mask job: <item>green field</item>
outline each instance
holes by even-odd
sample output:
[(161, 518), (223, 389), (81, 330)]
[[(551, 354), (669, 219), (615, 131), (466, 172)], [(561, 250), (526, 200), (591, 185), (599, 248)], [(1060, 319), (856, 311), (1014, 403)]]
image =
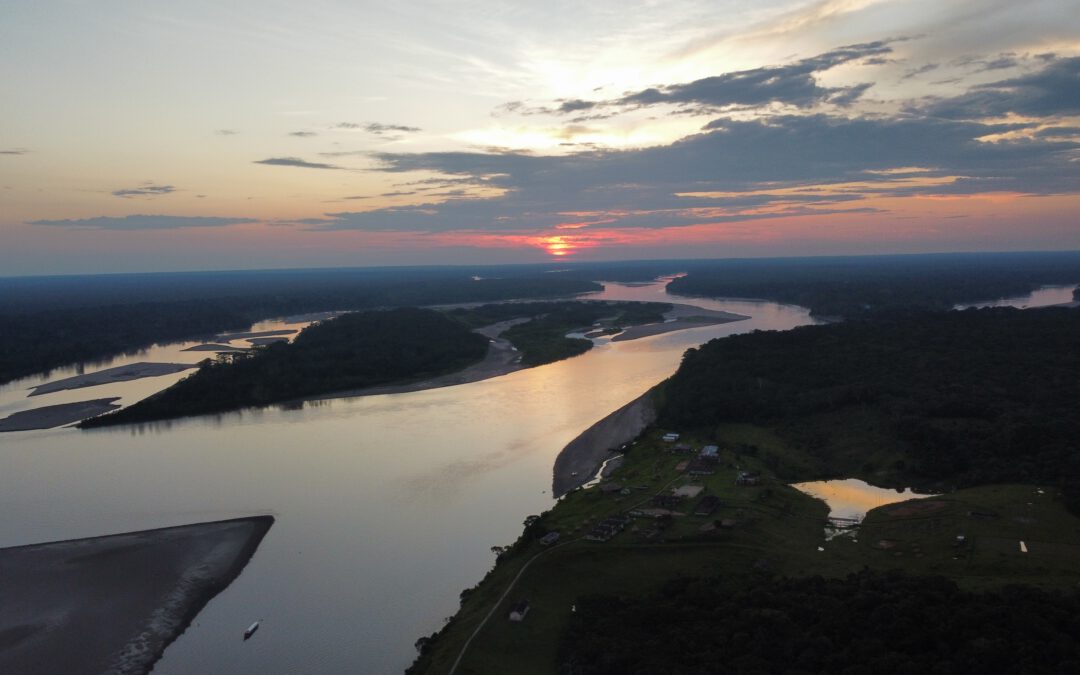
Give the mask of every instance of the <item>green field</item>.
[[(637, 598), (658, 592), (670, 579), (681, 577), (719, 578), (842, 576), (868, 568), (946, 575), (967, 588), (982, 589), (1019, 581), (1051, 588), (1073, 588), (1080, 580), (1080, 520), (1066, 512), (1056, 490), (1025, 485), (986, 486), (874, 509), (855, 533), (824, 541), (826, 505), (786, 485), (790, 480), (820, 477), (821, 465), (775, 430), (751, 425), (723, 425), (703, 434), (683, 434), (679, 441), (697, 449), (709, 442), (722, 446), (714, 476), (690, 476), (676, 468), (694, 454), (671, 452), (672, 444), (661, 441), (662, 430), (652, 430), (632, 447), (610, 480), (625, 489), (604, 494), (598, 486), (570, 493), (542, 517), (530, 540), (522, 539), (465, 601), (460, 612), (429, 647), (411, 672), (446, 673), (469, 637), (525, 564), (538, 555), (472, 642), (456, 673), (557, 673), (557, 649), (578, 598), (592, 593)], [(669, 518), (635, 517), (625, 530), (603, 543), (583, 539), (591, 527), (608, 516), (651, 508), (651, 497), (684, 485), (701, 485), (701, 494), (674, 507)], [(863, 447), (875, 437), (873, 422), (843, 427), (852, 448)], [(723, 504), (709, 516), (693, 516), (694, 507), (706, 495), (715, 495)], [(523, 622), (506, 619), (511, 605), (527, 598), (532, 608)], [(734, 481), (739, 471), (761, 472), (760, 486), (738, 486)], [(547, 550), (534, 538), (545, 531), (561, 532), (561, 543)], [(1026, 542), (1028, 553), (1020, 552), (1019, 541)]]

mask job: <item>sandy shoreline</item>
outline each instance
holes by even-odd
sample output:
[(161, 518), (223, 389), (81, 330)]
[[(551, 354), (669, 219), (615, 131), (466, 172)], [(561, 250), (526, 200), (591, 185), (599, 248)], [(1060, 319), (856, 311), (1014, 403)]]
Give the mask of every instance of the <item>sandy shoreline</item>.
[(664, 313), (665, 322), (632, 326), (612, 338), (613, 342), (625, 341), (667, 333), (686, 329), (746, 320), (751, 317), (723, 311), (706, 309), (692, 305), (680, 304), (673, 304), (673, 309)]
[(110, 397), (85, 401), (52, 405), (14, 413), (0, 420), (0, 432), (25, 431), (52, 428), (74, 423), (121, 407), (115, 403), (121, 397)]
[(190, 369), (199, 368), (198, 364), (140, 362), (106, 369), (92, 373), (70, 377), (46, 383), (33, 388), (29, 396), (36, 396), (60, 391), (77, 389), (111, 383), (127, 381), (176, 373)]
[(589, 481), (603, 462), (616, 454), (611, 451), (636, 438), (644, 429), (655, 421), (656, 412), (651, 390), (597, 422), (568, 444), (557, 456), (553, 471), (553, 496), (559, 497)]
[[(269, 516), (255, 517), (0, 549), (0, 660), (0, 673), (97, 673), (148, 674), (167, 646), (183, 633), (206, 604), (237, 579), (275, 520)], [(236, 640), (242, 639), (242, 626), (237, 626)]]

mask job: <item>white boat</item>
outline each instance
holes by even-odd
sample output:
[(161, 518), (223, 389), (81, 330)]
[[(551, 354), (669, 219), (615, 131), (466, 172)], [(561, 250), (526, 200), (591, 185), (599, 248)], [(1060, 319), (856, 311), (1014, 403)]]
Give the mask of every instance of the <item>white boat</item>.
[(247, 628), (244, 632), (244, 639), (245, 641), (252, 637), (252, 636), (258, 629), (260, 625), (261, 619), (260, 621), (256, 621)]

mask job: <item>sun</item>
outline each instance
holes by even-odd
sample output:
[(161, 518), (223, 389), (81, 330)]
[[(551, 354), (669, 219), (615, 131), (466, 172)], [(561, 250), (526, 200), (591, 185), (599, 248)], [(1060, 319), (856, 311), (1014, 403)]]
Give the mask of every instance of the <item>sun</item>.
[(556, 257), (566, 257), (572, 255), (577, 251), (578, 247), (574, 242), (567, 237), (555, 235), (557, 236), (548, 236), (539, 238), (538, 243), (549, 255)]

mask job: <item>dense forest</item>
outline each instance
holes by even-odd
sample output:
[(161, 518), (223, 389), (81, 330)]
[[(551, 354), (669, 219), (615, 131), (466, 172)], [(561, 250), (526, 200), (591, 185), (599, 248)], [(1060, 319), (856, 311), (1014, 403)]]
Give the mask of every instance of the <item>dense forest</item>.
[(533, 317), (529, 321), (511, 327), (501, 335), (509, 340), (522, 354), (522, 365), (536, 366), (575, 356), (592, 348), (592, 340), (565, 336), (569, 332), (579, 329), (587, 329), (600, 320), (606, 320), (605, 324), (612, 331), (634, 325), (662, 322), (664, 312), (671, 310), (671, 304), (659, 303), (580, 301), (576, 302), (528, 303), (504, 303), (451, 311), (451, 316), (471, 326), (478, 327), (516, 318)]
[(405, 308), (347, 314), (306, 328), (292, 343), (275, 343), (238, 355), (225, 355), (203, 365), (196, 373), (148, 399), (81, 424), (85, 428), (214, 413), (270, 404), (310, 396), (432, 376), (457, 370), (486, 356), (488, 340), (434, 310)]
[[(822, 429), (817, 416), (846, 411), (874, 413), (907, 451), (903, 469), (914, 479), (929, 479), (962, 486), (999, 482), (1048, 482), (1061, 484), (1080, 507), (1080, 415), (1075, 414), (1080, 395), (1080, 310), (1059, 308), (1028, 310), (1001, 308), (957, 312), (912, 314), (897, 318), (802, 327), (788, 332), (759, 332), (715, 340), (686, 353), (680, 367), (667, 385), (659, 423), (674, 427), (705, 427), (723, 422), (752, 422), (793, 431), (805, 449), (830, 465), (830, 444), (816, 440), (806, 430)], [(838, 474), (859, 468), (832, 464)]]
[(579, 599), (571, 624), (560, 645), (560, 673), (577, 675), (634, 675), (744, 673), (833, 673), (848, 675), (919, 675), (929, 673), (1080, 673), (1080, 593), (1052, 593), (1029, 587), (1010, 587), (994, 592), (965, 592), (945, 578), (866, 572), (843, 579), (685, 578), (670, 581), (658, 596), (646, 598), (587, 597)]
[(1080, 252), (1061, 253), (958, 254), (857, 257), (835, 257), (715, 261), (710, 265), (689, 265), (689, 274), (669, 282), (669, 292), (691, 296), (762, 298), (809, 307), (814, 316), (865, 317), (915, 309), (948, 310), (956, 304), (1024, 294), (1043, 285), (1080, 283)]
[(600, 290), (599, 284), (550, 275), (476, 279), (457, 270), (435, 269), (376, 274), (362, 270), (342, 271), (297, 271), (170, 275), (120, 275), (100, 277), (0, 279), (0, 383), (74, 363), (89, 361), (150, 346), (155, 343), (210, 336), (226, 330), (244, 328), (263, 318), (311, 312), (557, 296)]

